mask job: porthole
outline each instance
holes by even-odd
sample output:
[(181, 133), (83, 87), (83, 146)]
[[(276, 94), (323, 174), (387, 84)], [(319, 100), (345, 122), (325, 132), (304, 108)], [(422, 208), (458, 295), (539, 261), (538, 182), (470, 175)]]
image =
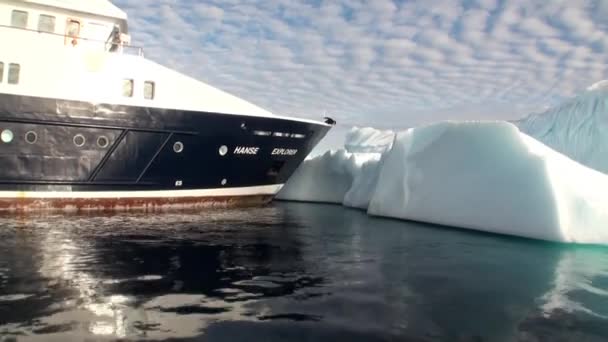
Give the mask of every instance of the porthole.
[(78, 147), (83, 147), (86, 142), (86, 141), (85, 137), (81, 134), (78, 134), (74, 136), (73, 141), (74, 145), (75, 145)]
[(181, 153), (183, 151), (184, 147), (183, 143), (179, 141), (178, 141), (174, 143), (173, 148), (174, 152), (177, 153)]
[(97, 140), (97, 143), (98, 147), (103, 148), (104, 148), (108, 147), (109, 143), (109, 141), (107, 137), (105, 136), (99, 136)]
[(226, 180), (225, 178), (221, 180), (221, 185), (223, 186), (227, 184), (227, 178)]
[(25, 135), (25, 141), (30, 144), (35, 144), (37, 141), (37, 137), (38, 139), (36, 132), (32, 131), (28, 131)]
[(248, 129), (247, 128), (246, 123), (242, 122), (244, 123), (241, 123), (240, 128), (244, 130)]
[(9, 143), (13, 141), (14, 136), (13, 132), (9, 129), (4, 129), (0, 135), (0, 139), (5, 143)]
[(225, 156), (228, 152), (228, 147), (226, 145), (222, 145), (219, 149), (218, 152), (220, 155), (221, 156)]

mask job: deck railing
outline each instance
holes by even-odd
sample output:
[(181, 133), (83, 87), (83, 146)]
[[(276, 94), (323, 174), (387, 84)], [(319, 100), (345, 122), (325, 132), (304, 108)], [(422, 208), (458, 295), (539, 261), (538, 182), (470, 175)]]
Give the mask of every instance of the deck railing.
[[(102, 47), (104, 51), (112, 53), (127, 53), (136, 55), (144, 57), (144, 51), (143, 47), (136, 46), (127, 44), (118, 43), (114, 43), (108, 40), (103, 40), (84, 37), (80, 36), (76, 37), (68, 36), (68, 35), (51, 32), (42, 31), (6, 25), (0, 25), (0, 29), (19, 30), (19, 31), (28, 32), (32, 34), (38, 34), (52, 36), (57, 37), (61, 37), (65, 40), (66, 39), (77, 39), (77, 42), (82, 41), (93, 43), (98, 43)], [(72, 47), (72, 43), (64, 45)], [(114, 45), (117, 50), (111, 50)], [(75, 45), (74, 48), (78, 48), (78, 45)]]

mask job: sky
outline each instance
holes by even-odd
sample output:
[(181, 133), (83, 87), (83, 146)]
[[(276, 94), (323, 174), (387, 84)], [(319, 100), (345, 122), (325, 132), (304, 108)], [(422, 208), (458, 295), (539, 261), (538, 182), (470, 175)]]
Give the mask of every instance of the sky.
[(337, 120), (341, 129), (357, 126), (398, 129), (444, 120), (496, 120), (513, 119), (554, 106), (600, 80), (608, 78), (608, 0), (313, 0), (112, 0), (129, 15), (132, 44), (144, 47), (146, 57), (234, 94), (278, 114), (314, 119), (328, 115)]

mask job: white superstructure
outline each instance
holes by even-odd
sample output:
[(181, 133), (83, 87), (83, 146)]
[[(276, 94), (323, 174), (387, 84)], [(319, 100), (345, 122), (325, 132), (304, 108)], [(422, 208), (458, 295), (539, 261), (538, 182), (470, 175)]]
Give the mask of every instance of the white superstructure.
[(3, 44), (0, 54), (0, 93), (79, 101), (198, 111), (270, 117), (277, 117), (269, 112), (244, 100), (151, 61), (144, 57), (141, 49), (130, 46), (130, 38), (128, 34), (127, 15), (107, 0), (0, 0), (0, 34)]

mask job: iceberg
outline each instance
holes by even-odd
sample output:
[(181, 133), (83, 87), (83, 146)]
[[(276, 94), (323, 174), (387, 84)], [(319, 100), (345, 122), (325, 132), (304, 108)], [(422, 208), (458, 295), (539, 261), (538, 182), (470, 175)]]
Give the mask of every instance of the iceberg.
[(359, 128), (354, 126), (346, 135), (344, 147), (347, 152), (354, 153), (383, 153), (391, 146), (394, 138), (395, 132), (388, 130), (383, 131), (368, 127)]
[(533, 114), (514, 122), (521, 131), (535, 138), (550, 147), (587, 166), (595, 169), (604, 173), (608, 173), (608, 80), (595, 83), (582, 93), (559, 106), (538, 114)]
[[(570, 148), (571, 155), (552, 148), (550, 144), (524, 133), (522, 127), (526, 121), (514, 123), (501, 121), (475, 122), (443, 122), (398, 132), (376, 131), (372, 128), (354, 129), (347, 135), (344, 149), (306, 160), (281, 191), (278, 198), (285, 200), (330, 202), (365, 210), (371, 215), (418, 221), (473, 230), (567, 243), (608, 244), (608, 175), (582, 164), (600, 159), (584, 159), (571, 157), (590, 156), (608, 146), (592, 146), (593, 137), (588, 140), (562, 133), (581, 134), (582, 128), (554, 114), (545, 118), (538, 116), (527, 121), (528, 127), (540, 128), (542, 120), (557, 127), (552, 130), (534, 130), (547, 133), (540, 135), (557, 146), (568, 147), (568, 141), (582, 141), (578, 148)], [(584, 98), (600, 101), (597, 92), (606, 91), (605, 86), (595, 86), (584, 94)], [(556, 129), (563, 124), (571, 125), (569, 129)], [(562, 115), (572, 115), (573, 111), (561, 111)], [(591, 112), (596, 113), (601, 108), (597, 105)]]
[(369, 163), (375, 163), (381, 154), (373, 153), (351, 153), (344, 150), (337, 151), (328, 151), (322, 155), (306, 160), (294, 173), (288, 182), (278, 194), (277, 199), (313, 202), (332, 203), (341, 204), (354, 183), (365, 181), (357, 177), (364, 166)]
[(608, 176), (586, 167), (551, 149), (534, 139), (520, 132), (514, 125), (505, 122), (485, 123), (443, 123), (399, 133), (392, 148), (384, 158), (375, 190), (368, 208), (368, 214), (427, 222), (437, 224), (560, 242), (601, 243), (608, 242)]

